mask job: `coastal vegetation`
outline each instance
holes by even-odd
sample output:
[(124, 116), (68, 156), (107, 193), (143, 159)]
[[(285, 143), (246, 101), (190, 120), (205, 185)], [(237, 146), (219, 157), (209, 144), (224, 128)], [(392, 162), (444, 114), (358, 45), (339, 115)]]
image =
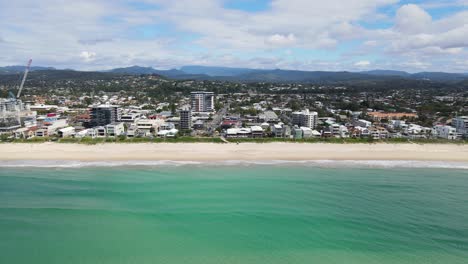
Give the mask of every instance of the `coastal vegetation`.
[(221, 138), (211, 137), (189, 137), (189, 136), (170, 138), (153, 138), (145, 137), (129, 138), (122, 136), (118, 137), (96, 138), (87, 137), (79, 138), (66, 138), (44, 137), (36, 137), (28, 139), (16, 139), (4, 137), (0, 138), (0, 143), (41, 143), (52, 142), (64, 144), (83, 144), (90, 145), (114, 143), (125, 143), (129, 144), (136, 143), (206, 143), (229, 144), (252, 143), (319, 143), (342, 144), (377, 144), (379, 143), (386, 144), (468, 144), (468, 140), (460, 140), (456, 141), (452, 140), (436, 139), (417, 139), (393, 138), (378, 140), (370, 138), (312, 138), (300, 139), (278, 138), (244, 138), (228, 139), (224, 142)]

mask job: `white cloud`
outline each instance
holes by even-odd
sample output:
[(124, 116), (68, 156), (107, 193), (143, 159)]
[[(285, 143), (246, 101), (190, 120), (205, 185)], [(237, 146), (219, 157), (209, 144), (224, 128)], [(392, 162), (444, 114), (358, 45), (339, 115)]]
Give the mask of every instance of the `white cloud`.
[(187, 0), (171, 1), (154, 0), (153, 2), (161, 4), (162, 8), (156, 15), (163, 21), (171, 21), (181, 30), (202, 35), (197, 43), (212, 48), (239, 50), (248, 50), (269, 49), (272, 43), (286, 43), (302, 48), (327, 48), (334, 47), (340, 40), (358, 37), (360, 28), (353, 23), (363, 19), (375, 13), (377, 8), (398, 2), (398, 0), (358, 0), (352, 1), (330, 0), (325, 2), (317, 0), (273, 0), (269, 9), (258, 13), (245, 12), (223, 8), (220, 0), (205, 0), (200, 2)]
[[(398, 7), (399, 0), (272, 0), (268, 8), (260, 12), (248, 12), (224, 8), (224, 0), (180, 0), (176, 1), (156, 0), (84, 0), (80, 1), (46, 0), (39, 1), (23, 0), (10, 1), (0, 0), (1, 64), (17, 64), (31, 56), (37, 64), (84, 69), (99, 69), (133, 65), (152, 66), (159, 68), (170, 68), (188, 64), (219, 65), (271, 68), (282, 67), (296, 69), (331, 70), (353, 69), (357, 67), (387, 67), (416, 69), (422, 65), (427, 69), (444, 70), (464, 70), (455, 61), (467, 61), (468, 33), (468, 12), (460, 12), (447, 15), (440, 19), (433, 18), (423, 8), (428, 5), (400, 5), (394, 18), (378, 12), (381, 7), (392, 6)], [(366, 29), (363, 22), (374, 23), (380, 19), (394, 23), (385, 29)], [(371, 64), (363, 65), (360, 58), (371, 58), (370, 54), (382, 57), (381, 63), (373, 59)], [(134, 8), (135, 3), (157, 4), (158, 9), (144, 8)], [(331, 55), (329, 60), (312, 58), (317, 52), (323, 57)], [(165, 26), (170, 33), (159, 31), (160, 24)], [(457, 6), (463, 5), (464, 1), (457, 1)], [(451, 3), (443, 0), (432, 3)], [(284, 48), (293, 51), (284, 53)], [(352, 46), (344, 46), (351, 41)], [(359, 43), (358, 47), (353, 47), (354, 43)], [(151, 33), (142, 34), (145, 30)]]
[(294, 34), (283, 35), (279, 34), (276, 34), (269, 36), (266, 40), (267, 43), (272, 45), (275, 46), (288, 46), (292, 45), (296, 43), (296, 38), (294, 35)]
[(96, 59), (96, 53), (94, 52), (87, 51), (83, 51), (80, 53), (80, 57), (86, 62), (90, 62)]
[(367, 67), (371, 65), (371, 62), (369, 61), (363, 60), (365, 61), (359, 61), (354, 64), (354, 66), (361, 67)]
[(404, 5), (398, 12), (396, 24), (394, 30), (388, 31), (380, 36), (387, 39), (388, 46), (388, 50), (394, 54), (413, 53), (419, 51), (425, 51), (432, 50), (439, 54), (452, 54), (459, 53), (460, 49), (468, 47), (468, 40), (466, 37), (468, 34), (468, 12), (464, 12), (462, 17), (460, 13), (450, 17), (434, 21), (425, 11), (414, 5)]
[(396, 24), (395, 26), (398, 31), (406, 33), (421, 33), (427, 30), (431, 23), (432, 19), (430, 15), (424, 10), (418, 6), (413, 4), (409, 4), (403, 6), (398, 9), (396, 16)]

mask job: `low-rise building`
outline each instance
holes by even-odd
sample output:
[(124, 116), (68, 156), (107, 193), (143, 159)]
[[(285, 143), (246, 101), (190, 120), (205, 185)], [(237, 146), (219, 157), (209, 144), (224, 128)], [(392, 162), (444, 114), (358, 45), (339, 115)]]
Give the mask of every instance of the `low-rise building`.
[(250, 128), (230, 128), (226, 130), (225, 137), (228, 138), (249, 138), (252, 136), (252, 132)]
[(164, 124), (165, 121), (162, 119), (147, 119), (141, 118), (143, 119), (138, 119), (135, 123), (136, 126), (139, 132), (139, 135), (146, 136), (152, 135), (152, 133), (157, 131), (160, 130), (165, 130), (163, 129), (159, 129), (160, 126)]
[(39, 128), (41, 129), (37, 129), (35, 132), (35, 136), (38, 137), (47, 137), (49, 136), (48, 131), (48, 130), (44, 128)]
[(369, 128), (369, 133), (370, 137), (377, 140), (382, 139), (386, 139), (389, 137), (389, 133), (385, 128), (377, 126), (375, 126)]
[(198, 130), (203, 130), (205, 127), (205, 121), (200, 119), (196, 121), (195, 121), (193, 125), (193, 129)]
[(159, 130), (159, 131), (168, 130), (175, 129), (175, 125), (172, 123), (164, 123), (160, 125)]
[(362, 119), (357, 119), (359, 120), (356, 120), (352, 123), (356, 126), (362, 127), (366, 128), (371, 126), (372, 124), (372, 122)]
[(174, 137), (178, 134), (178, 130), (176, 129), (171, 129), (169, 130), (160, 130), (157, 134), (158, 137), (164, 137), (162, 138), (169, 137)]
[(125, 131), (125, 128), (124, 123), (118, 122), (120, 123), (113, 123), (106, 125), (106, 132), (108, 137), (114, 137), (122, 135), (124, 135)]
[(300, 128), (302, 131), (302, 138), (306, 139), (308, 138), (312, 138), (313, 136), (313, 130), (311, 128), (307, 127), (300, 127)]
[(230, 119), (232, 120), (224, 120), (221, 125), (221, 128), (224, 129), (234, 128), (238, 128), (242, 126), (242, 122), (239, 120), (234, 120)]
[(354, 138), (366, 138), (370, 136), (370, 132), (368, 128), (366, 127), (357, 126), (353, 128), (352, 129), (350, 132), (350, 136)]
[(38, 129), (37, 126), (35, 127), (26, 127), (17, 129), (14, 133), (14, 137), (17, 139), (27, 139), (32, 137), (35, 136), (35, 131)]
[(266, 111), (258, 115), (258, 122), (264, 122), (268, 123), (277, 122), (279, 121), (279, 119), (277, 115), (274, 111)]
[(90, 129), (86, 129), (79, 131), (74, 134), (74, 137), (77, 138), (91, 137), (92, 138), (96, 137), (96, 133), (95, 129), (91, 128)]
[(415, 113), (395, 113), (377, 112), (370, 112), (366, 114), (369, 115), (374, 121), (378, 121), (379, 122), (384, 119), (389, 120), (399, 120), (411, 118), (416, 118), (419, 116)]
[(141, 113), (136, 113), (132, 112), (132, 113), (123, 114), (121, 117), (120, 121), (122, 122), (129, 123), (133, 123), (140, 118), (141, 118)]
[(94, 128), (95, 132), (95, 137), (106, 137), (107, 135), (107, 131), (105, 127), (101, 126)]
[(57, 131), (57, 135), (61, 138), (71, 137), (74, 136), (75, 132), (75, 128), (73, 127), (68, 127), (60, 129)]
[(348, 138), (349, 136), (349, 132), (347, 127), (343, 125), (340, 125), (336, 123), (329, 126), (329, 131), (331, 136), (339, 138)]
[(294, 127), (293, 129), (292, 127), (292, 135), (294, 139), (298, 140), (303, 138), (303, 131), (302, 129), (298, 127)]
[(283, 125), (281, 124), (273, 124), (270, 129), (273, 136), (277, 138), (283, 138), (284, 136), (284, 132)]
[(139, 133), (138, 127), (134, 124), (133, 124), (129, 126), (127, 130), (126, 135), (127, 137), (131, 138), (135, 137), (139, 135), (138, 133)]
[(404, 134), (410, 138), (414, 139), (421, 138), (425, 138), (432, 133), (432, 129), (415, 124), (408, 124), (408, 125), (404, 130)]
[(452, 140), (460, 139), (462, 136), (462, 134), (458, 133), (456, 128), (451, 126), (443, 125), (435, 125), (432, 132), (433, 136), (438, 138)]
[(263, 138), (264, 134), (264, 131), (262, 127), (258, 126), (252, 126), (251, 129), (251, 133), (253, 138)]

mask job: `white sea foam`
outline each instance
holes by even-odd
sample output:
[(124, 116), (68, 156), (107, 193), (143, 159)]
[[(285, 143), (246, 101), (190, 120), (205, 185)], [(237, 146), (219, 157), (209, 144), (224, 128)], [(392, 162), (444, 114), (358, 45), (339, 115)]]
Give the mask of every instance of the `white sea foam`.
[(327, 168), (338, 168), (342, 167), (347, 168), (428, 168), (451, 169), (459, 169), (468, 170), (468, 162), (463, 162), (426, 161), (396, 160), (343, 160), (339, 161), (335, 160), (303, 160), (299, 161), (277, 160), (258, 160), (254, 161), (238, 160), (216, 161), (173, 161), (169, 160), (153, 161), (139, 161), (135, 160), (125, 161), (70, 161), (52, 160), (48, 161), (28, 160), (20, 161), (0, 161), (0, 168), (75, 168), (98, 167), (161, 167), (165, 166), (169, 167), (188, 166), (210, 166), (214, 167), (221, 166), (297, 166)]

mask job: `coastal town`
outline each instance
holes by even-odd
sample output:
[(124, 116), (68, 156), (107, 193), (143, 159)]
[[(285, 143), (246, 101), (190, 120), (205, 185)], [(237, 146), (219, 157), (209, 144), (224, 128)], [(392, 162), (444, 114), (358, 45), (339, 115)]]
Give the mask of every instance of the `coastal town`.
[(2, 141), (27, 140), (44, 140), (59, 141), (66, 138), (83, 139), (108, 139), (117, 138), (121, 140), (141, 138), (146, 139), (195, 138), (217, 138), (225, 142), (252, 139), (292, 140), (333, 139), (387, 140), (391, 139), (414, 140), (465, 140), (468, 136), (468, 97), (466, 92), (456, 90), (438, 91), (418, 89), (409, 90), (397, 89), (359, 89), (345, 86), (329, 85), (297, 84), (241, 83), (214, 81), (180, 81), (170, 80), (153, 75), (121, 76), (106, 80), (61, 80), (48, 82), (33, 80), (23, 89), (23, 94), (16, 98), (9, 93), (7, 85), (0, 86), (0, 91), (7, 96), (0, 99), (0, 130)]

